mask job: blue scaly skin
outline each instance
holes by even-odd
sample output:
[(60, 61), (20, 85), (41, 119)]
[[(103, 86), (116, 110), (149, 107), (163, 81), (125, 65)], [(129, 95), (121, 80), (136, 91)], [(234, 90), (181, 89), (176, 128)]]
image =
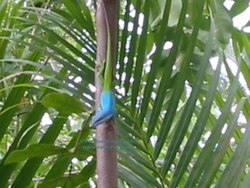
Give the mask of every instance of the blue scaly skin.
[[(103, 90), (101, 94), (100, 101), (101, 105), (100, 109), (98, 109), (96, 113), (93, 117), (91, 123), (90, 121), (91, 126), (95, 127), (112, 119), (115, 115), (115, 98), (114, 94), (112, 90), (112, 68), (111, 43), (111, 39), (108, 21), (107, 17), (107, 13), (105, 7), (104, 8), (105, 16), (107, 31), (107, 48), (106, 61), (105, 59), (106, 64), (104, 72), (103, 86)], [(103, 71), (103, 69), (100, 70)]]
[(91, 125), (95, 127), (110, 120), (115, 114), (115, 98), (113, 92), (109, 90), (105, 91), (102, 91), (101, 96), (101, 107), (96, 113), (93, 117), (92, 122), (91, 120)]

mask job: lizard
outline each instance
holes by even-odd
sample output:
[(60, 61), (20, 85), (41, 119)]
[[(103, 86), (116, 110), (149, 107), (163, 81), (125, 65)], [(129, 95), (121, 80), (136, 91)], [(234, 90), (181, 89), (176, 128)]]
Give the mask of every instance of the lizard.
[[(107, 42), (106, 40), (107, 46), (105, 62), (103, 63), (102, 63), (99, 75), (99, 78), (102, 82), (103, 87), (102, 90), (100, 97), (100, 109), (98, 109), (90, 122), (91, 126), (95, 127), (112, 119), (115, 115), (115, 98), (114, 93), (112, 90), (112, 78), (113, 72), (112, 61), (111, 36), (110, 31), (107, 14), (105, 7), (104, 8), (105, 20), (106, 24), (107, 34)], [(105, 63), (105, 68), (104, 66)]]

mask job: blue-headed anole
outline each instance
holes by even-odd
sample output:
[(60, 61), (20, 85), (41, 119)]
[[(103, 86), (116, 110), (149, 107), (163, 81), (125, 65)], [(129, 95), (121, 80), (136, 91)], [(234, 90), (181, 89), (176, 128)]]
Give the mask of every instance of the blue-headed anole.
[[(112, 55), (111, 40), (111, 36), (109, 26), (107, 13), (105, 7), (104, 8), (105, 19), (107, 31), (107, 46), (105, 63), (105, 68), (103, 67), (101, 69), (99, 75), (101, 77), (104, 70), (104, 78), (98, 78), (103, 82), (103, 89), (101, 93), (100, 100), (100, 109), (97, 110), (91, 121), (91, 126), (95, 127), (110, 120), (114, 117), (115, 113), (115, 98), (114, 94), (112, 90), (112, 77), (113, 73), (112, 64)], [(103, 62), (101, 66), (103, 66), (104, 65), (104, 63)]]

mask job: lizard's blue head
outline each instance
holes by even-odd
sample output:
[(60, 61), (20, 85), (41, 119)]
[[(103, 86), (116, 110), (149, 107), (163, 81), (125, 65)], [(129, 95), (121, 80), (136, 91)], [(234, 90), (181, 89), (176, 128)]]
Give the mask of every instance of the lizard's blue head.
[(101, 107), (96, 113), (92, 119), (91, 123), (90, 124), (95, 127), (96, 126), (105, 122), (111, 119), (115, 114), (115, 97), (113, 92), (109, 90), (104, 90), (101, 94)]

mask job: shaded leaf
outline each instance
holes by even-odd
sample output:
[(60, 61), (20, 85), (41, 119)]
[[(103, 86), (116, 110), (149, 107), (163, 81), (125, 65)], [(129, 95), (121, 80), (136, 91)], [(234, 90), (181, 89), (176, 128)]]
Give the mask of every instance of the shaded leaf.
[(74, 97), (64, 93), (49, 93), (42, 99), (42, 103), (45, 107), (49, 108), (50, 107), (55, 109), (62, 114), (68, 115), (74, 113), (78, 114), (84, 111), (84, 108), (82, 103)]
[(7, 164), (21, 162), (30, 158), (35, 157), (45, 157), (53, 155), (60, 154), (67, 152), (67, 149), (56, 146), (49, 144), (33, 144), (26, 148), (27, 149), (17, 150), (10, 153), (10, 154), (5, 161), (5, 164)]

